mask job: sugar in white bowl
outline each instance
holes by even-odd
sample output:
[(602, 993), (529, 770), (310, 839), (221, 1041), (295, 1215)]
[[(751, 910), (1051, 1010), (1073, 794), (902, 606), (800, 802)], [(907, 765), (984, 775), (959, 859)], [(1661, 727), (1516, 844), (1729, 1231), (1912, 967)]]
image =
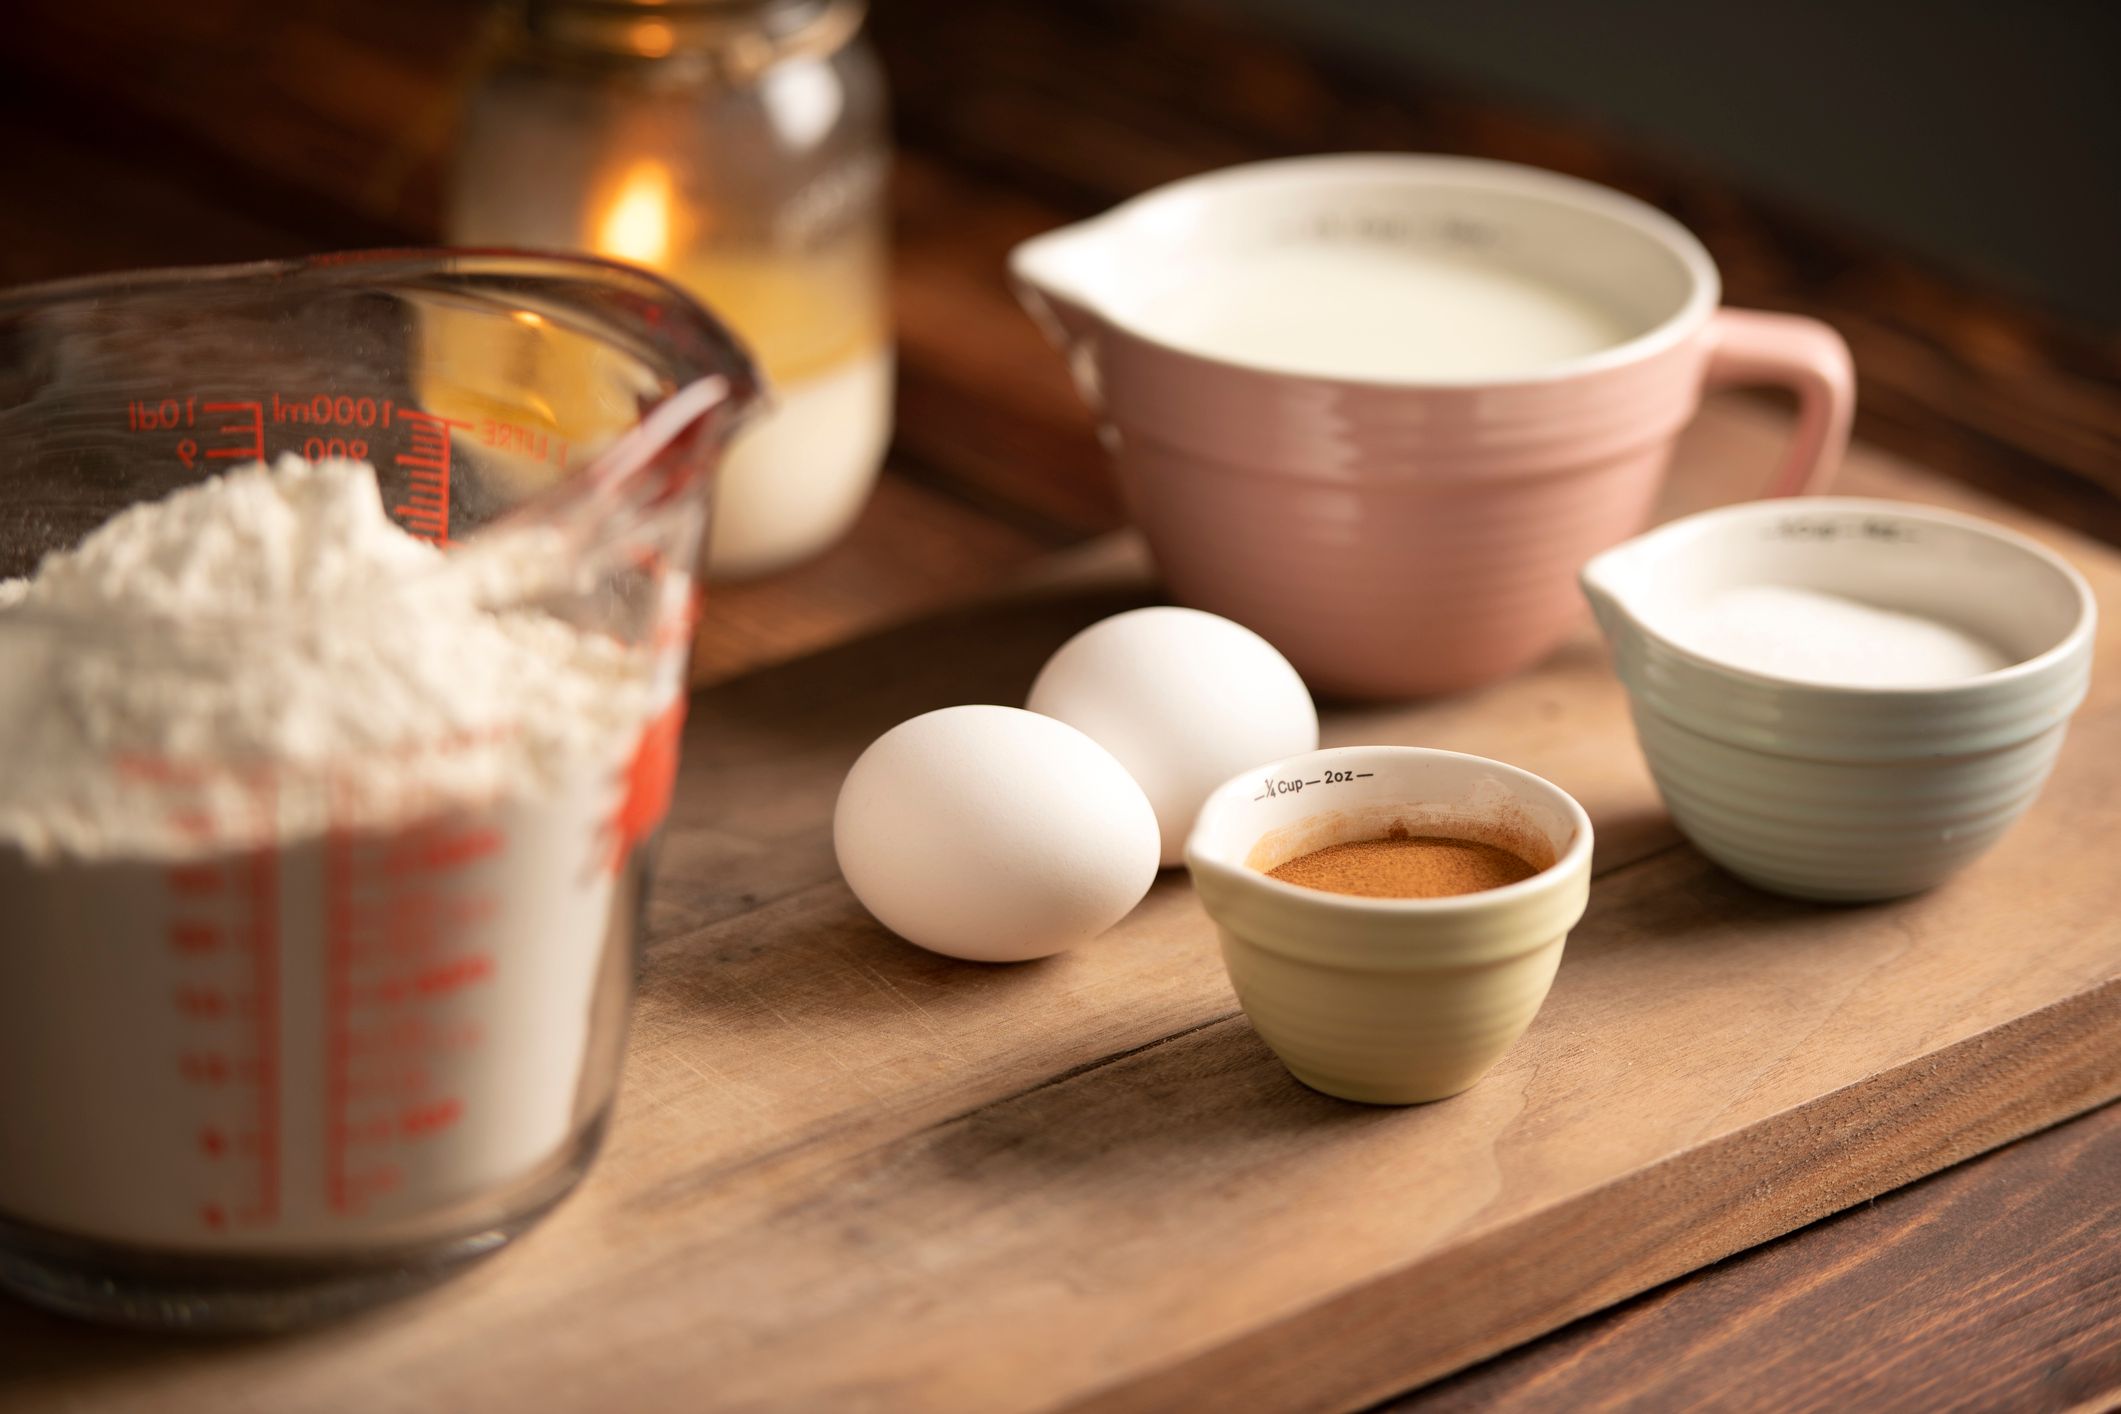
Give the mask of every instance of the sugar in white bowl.
[(1934, 886), (1987, 851), (2036, 799), (2089, 681), (2097, 609), (2085, 580), (2051, 550), (2022, 535), (1957, 512), (1888, 501), (1812, 497), (1728, 506), (1672, 522), (1593, 559), (1582, 579), (1627, 690), (1642, 752), (1676, 825), (1702, 853), (1755, 885), (1797, 897), (1833, 901), (1886, 899)]
[(1716, 591), (1673, 617), (1672, 637), (1684, 647), (1731, 666), (1802, 682), (1867, 687), (1925, 686), (1973, 678), (2008, 666), (2012, 659), (1989, 641), (1948, 622), (1919, 614), (1877, 607), (1842, 595), (1781, 584), (1741, 584)]

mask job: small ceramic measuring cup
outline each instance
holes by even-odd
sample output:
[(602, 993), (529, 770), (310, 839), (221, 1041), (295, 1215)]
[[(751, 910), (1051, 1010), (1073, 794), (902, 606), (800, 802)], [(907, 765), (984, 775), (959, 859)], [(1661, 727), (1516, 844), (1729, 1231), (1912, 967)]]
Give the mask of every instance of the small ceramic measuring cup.
[[(1977, 518), (1924, 506), (1878, 500), (1812, 498), (1727, 507), (1674, 521), (1592, 560), (1581, 577), (1628, 693), (1641, 746), (1675, 823), (1705, 855), (1758, 887), (1810, 900), (1856, 901), (1899, 897), (1934, 885), (1987, 850), (2030, 805), (2047, 777), (2089, 680), (2097, 608), (2084, 578), (2045, 546)], [(1975, 634), (2005, 652), (2011, 665), (1973, 678), (1915, 687), (1834, 686), (1798, 681), (1715, 661), (1674, 641), (1679, 617), (1717, 590), (1757, 583), (1815, 590), (1928, 617)]]
[[(1833, 329), (1797, 316), (1719, 308), (1719, 273), (1701, 243), (1667, 215), (1615, 191), (1530, 167), (1453, 157), (1380, 154), (1298, 158), (1243, 166), (1180, 181), (1016, 248), (1010, 266), (1026, 304), (1068, 356), (1084, 394), (1097, 407), (1123, 490), (1175, 598), (1250, 626), (1283, 652), (1315, 690), (1370, 698), (1454, 691), (1505, 676), (1544, 657), (1579, 621), (1574, 576), (1584, 561), (1645, 525), (1676, 440), (1707, 387), (1776, 384), (1796, 392), (1800, 413), (1787, 457), (1765, 494), (1818, 491), (1844, 451), (1855, 397), (1848, 351)], [(1503, 376), (1321, 377), (1290, 356), (1237, 356), (1181, 346), (1151, 329), (1149, 314), (1170, 290), (1218, 258), (1266, 252), (1387, 253), (1496, 271), (1580, 296), (1613, 314), (1618, 330), (1610, 346)], [(1349, 337), (1390, 338), (1375, 313)], [(1438, 310), (1427, 337), (1470, 315)]]
[[(1186, 862), (1203, 905), (1216, 923), (1233, 988), (1258, 1033), (1304, 1085), (1341, 1098), (1379, 1104), (1407, 1104), (1446, 1098), (1473, 1085), (1526, 1030), (1550, 988), (1567, 934), (1586, 909), (1593, 835), (1588, 815), (1568, 793), (1528, 771), (1480, 757), (1411, 746), (1324, 749), (1263, 766), (1220, 787), (1203, 806), (1186, 848)], [(1477, 839), (1511, 850), (1540, 868), (1532, 878), (1491, 891), (1433, 899), (1380, 899), (1331, 893), (1277, 881), (1265, 872), (1316, 848), (1385, 836), (1396, 824), (1413, 833)]]

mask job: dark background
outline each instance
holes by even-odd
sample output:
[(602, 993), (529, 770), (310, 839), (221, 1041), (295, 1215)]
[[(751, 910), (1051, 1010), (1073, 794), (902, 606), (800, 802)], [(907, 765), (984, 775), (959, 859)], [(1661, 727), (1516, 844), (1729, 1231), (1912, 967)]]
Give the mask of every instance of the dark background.
[[(1297, 52), (1315, 50), (1368, 94), (1396, 95), (1410, 109), (1464, 95), (1554, 120), (1591, 144), (1620, 143), (1676, 172), (1690, 172), (2038, 308), (2094, 337), (2121, 329), (2121, 11), (2111, 0), (1779, 0), (1219, 0), (1131, 0), (1081, 7), (1109, 27), (1130, 8), (1152, 11), (1174, 85), (1205, 91), (1247, 81), (1219, 66), (1219, 49), (1190, 50), (1188, 29), (1242, 27)], [(431, 216), (461, 94), (489, 29), (481, 0), (0, 0), (0, 168), (11, 180), (0, 214), (0, 282), (54, 273), (23, 254), (59, 217), (116, 220), (94, 191), (112, 163), (210, 200), (267, 228), (312, 225), (328, 211), (344, 245), (405, 238)], [(948, 109), (996, 58), (971, 24), (918, 76), (895, 71), (902, 111)], [(182, 225), (183, 194), (172, 190), (168, 259), (195, 260), (290, 252), (261, 232), (250, 243), (203, 239)], [(874, 0), (872, 28), (888, 39), (903, 9), (933, 12), (937, 5)], [(1326, 128), (1281, 135), (1289, 150), (1327, 149), (1351, 140)], [(81, 268), (105, 268), (124, 259), (91, 236), (76, 243)], [(1071, 76), (1091, 112), (1110, 81), (1093, 66)], [(948, 0), (964, 16), (1011, 7), (986, 0)], [(1438, 132), (1425, 145), (1465, 148), (1464, 134)], [(244, 143), (255, 150), (244, 164), (224, 160)]]
[(1508, 0), (1494, 4), (1445, 0), (1230, 0), (1234, 8), (1348, 55), (1401, 69), (1408, 83), (1449, 82), (1606, 127), (1620, 138), (2043, 304), (2061, 316), (2092, 327), (2121, 328), (2121, 5), (2105, 0), (1853, 0), (1737, 0)]

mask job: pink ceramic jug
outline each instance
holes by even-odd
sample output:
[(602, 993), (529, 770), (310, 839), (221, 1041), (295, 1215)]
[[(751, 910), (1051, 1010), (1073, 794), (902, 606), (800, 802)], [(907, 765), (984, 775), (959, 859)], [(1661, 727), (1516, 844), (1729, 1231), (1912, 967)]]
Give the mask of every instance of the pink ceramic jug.
[[(1685, 228), (1646, 204), (1593, 184), (1514, 164), (1435, 156), (1353, 155), (1264, 162), (1184, 180), (1017, 247), (1010, 268), (1026, 304), (1068, 356), (1080, 387), (1099, 412), (1125, 496), (1176, 599), (1249, 625), (1282, 650), (1317, 690), (1354, 697), (1394, 697), (1453, 691), (1499, 678), (1538, 661), (1568, 633), (1583, 610), (1574, 577), (1584, 561), (1644, 527), (1677, 436), (1708, 386), (1773, 383), (1795, 391), (1800, 414), (1787, 458), (1764, 493), (1781, 496), (1820, 489), (1845, 448), (1854, 405), (1847, 346), (1831, 328), (1808, 318), (1719, 308), (1720, 280), (1708, 253)], [(1445, 295), (1433, 320), (1408, 319), (1380, 284), (1374, 312), (1360, 308), (1379, 253), (1479, 281), (1490, 269), (1608, 312), (1614, 337), (1582, 352), (1500, 372), (1449, 368), (1460, 343), (1492, 361), (1510, 331)], [(1343, 259), (1353, 249), (1369, 264), (1335, 268), (1344, 319), (1350, 348), (1389, 352), (1397, 330), (1423, 351), (1407, 374), (1337, 357), (1332, 330), (1280, 348), (1241, 318), (1257, 288), (1201, 286), (1206, 271), (1283, 268), (1245, 259)], [(1216, 335), (1169, 326), (1175, 288), (1194, 313), (1244, 334), (1219, 347)]]

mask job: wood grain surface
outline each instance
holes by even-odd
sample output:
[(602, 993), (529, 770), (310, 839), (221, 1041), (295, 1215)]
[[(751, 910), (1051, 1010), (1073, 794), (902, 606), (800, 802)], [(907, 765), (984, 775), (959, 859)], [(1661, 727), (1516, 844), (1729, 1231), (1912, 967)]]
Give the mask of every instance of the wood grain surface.
[[(1819, 314), (1848, 333), (1861, 371), (1860, 436), (2112, 543), (2121, 543), (2121, 338), (2013, 302), (1638, 148), (1622, 136), (1419, 77), (1326, 61), (1212, 8), (1059, 0), (972, 7), (941, 0), (882, 0), (872, 20), (895, 84), (902, 155), (896, 183), (901, 436), (877, 499), (847, 543), (790, 576), (718, 590), (699, 668), (721, 678), (967, 600), (1119, 520), (1084, 413), (999, 282), (1000, 256), (1017, 238), (1094, 211), (1146, 184), (1231, 161), (1340, 147), (1456, 151), (1537, 163), (1623, 187), (1668, 208), (1703, 235), (1734, 301)], [(456, 108), (485, 36), (480, 0), (223, 0), (195, 7), (112, 0), (22, 0), (8, 7), (0, 64), (0, 163), (19, 199), (0, 204), (0, 285), (133, 266), (232, 260), (433, 238)], [(2039, 1181), (2010, 1149), (1947, 1176), (1965, 1196), (1938, 1210), (1892, 1199), (1718, 1267), (1463, 1377), (1481, 1400), (1556, 1408), (1579, 1379), (1616, 1404), (1690, 1403), (1718, 1388), (1705, 1372), (1730, 1347), (1685, 1334), (1705, 1321), (1760, 1335), (1768, 1388), (1815, 1407), (1931, 1407), (1932, 1370), (1959, 1371), (1970, 1407), (2068, 1407), (2079, 1387), (2047, 1378), (2104, 1346), (2121, 1294), (2095, 1258), (2121, 1243), (2082, 1224), (2067, 1183)], [(0, 1350), (0, 1400), (156, 1406), (161, 1369), (188, 1370), (198, 1352), (95, 1337), (15, 1312)], [(694, 854), (704, 884), (661, 894), (659, 927), (683, 930), (815, 883), (826, 856), (793, 830), (777, 840), (726, 831), (720, 855)], [(398, 1383), (348, 1382), (381, 1409), (446, 1408), (445, 1384), (401, 1363)], [(1846, 1274), (1893, 1271), (1894, 1252), (1923, 1253), (1925, 1304), (1916, 1312)], [(2011, 1253), (1951, 1243), (1952, 1224), (1979, 1210), (2012, 1213)], [(2015, 1291), (2075, 1280), (2073, 1326), (1996, 1295), (2007, 1273)], [(1593, 1329), (1596, 1359), (1570, 1353), (1562, 1375), (1509, 1384)], [(542, 1406), (596, 1390), (588, 1376), (547, 1380)], [(495, 1268), (503, 1284), (563, 1277), (562, 1264)], [(1869, 1268), (1832, 1237), (1851, 1225), (1882, 1252)], [(1653, 842), (1664, 825), (1652, 809), (1622, 825)], [(2037, 1144), (2076, 1145), (2082, 1119)], [(1842, 1383), (1799, 1381), (1804, 1368), (1840, 1371)], [(558, 1324), (578, 1309), (556, 1294), (545, 1308)], [(227, 1406), (279, 1407), (235, 1390)], [(1693, 1382), (1658, 1383), (1676, 1362)], [(9, 1364), (48, 1339), (35, 1365)]]
[[(1255, 1409), (1347, 1406), (1456, 1369), (1608, 1304), (2121, 1093), (2121, 899), (2082, 882), (2121, 818), (2121, 624), (2104, 631), (2099, 678), (2043, 799), (1993, 856), (1944, 888), (1895, 905), (1835, 909), (1779, 901), (1735, 883), (1676, 841), (1628, 738), (1623, 698), (1588, 630), (1536, 672), (1458, 700), (1328, 713), (1329, 741), (1413, 741), (1500, 756), (1549, 775), (1583, 800), (1601, 834), (1592, 904), (1534, 1029), (1479, 1087), (1442, 1104), (1395, 1111), (1332, 1102), (1291, 1081), (1235, 1008), (1204, 918), (1181, 876), (1167, 877), (1112, 935), (1063, 958), (1006, 969), (955, 963), (898, 944), (864, 915), (835, 876), (829, 808), (845, 765), (884, 726), (935, 704), (1019, 698), (1042, 656), (1075, 627), (1143, 594), (1131, 560), (1090, 555), (1016, 597), (936, 617), (726, 684), (698, 698), (666, 850), (630, 1058), (609, 1153), (578, 1195), (516, 1249), (442, 1290), (348, 1325), (283, 1342), (185, 1347), (96, 1332), (11, 1310), (0, 1317), (0, 1389), (14, 1407), (229, 1409), (454, 1407), (1034, 1409), (1182, 1407), (1216, 1393)], [(1749, 484), (1778, 444), (1780, 419), (1721, 403), (1688, 435), (1674, 502), (1696, 504)], [(1848, 489), (1967, 504), (2025, 526), (2026, 519), (1865, 451), (1850, 466)], [(2034, 522), (2111, 596), (2121, 593), (2121, 556)]]
[(2075, 1123), (2047, 1131), (1846, 1212), (1734, 1262), (1720, 1264), (1384, 1407), (1392, 1414), (1564, 1414), (1629, 1409), (1760, 1411), (1776, 1410), (2089, 1411), (2121, 1407), (2121, 1220), (2121, 1106), (2109, 1106)]

